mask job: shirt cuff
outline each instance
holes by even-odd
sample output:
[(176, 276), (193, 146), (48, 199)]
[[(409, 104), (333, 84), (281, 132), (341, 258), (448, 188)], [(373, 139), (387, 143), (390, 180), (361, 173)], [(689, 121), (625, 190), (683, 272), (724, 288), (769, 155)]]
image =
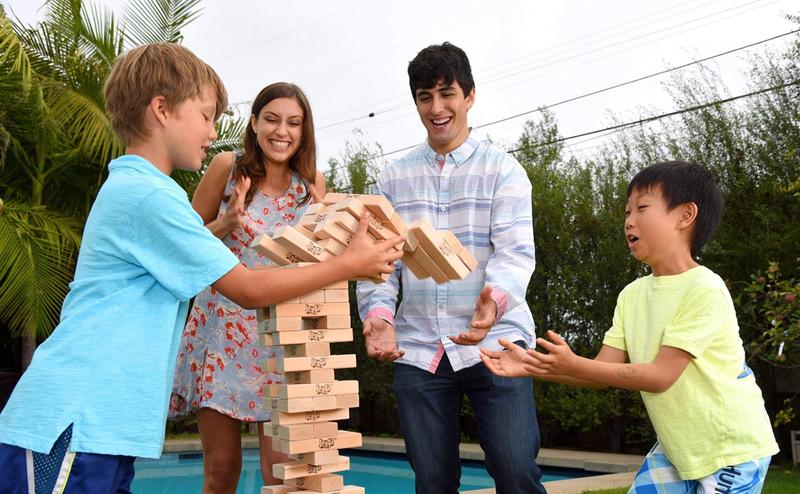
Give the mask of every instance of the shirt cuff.
[(507, 309), (508, 297), (506, 293), (502, 290), (496, 287), (492, 287), (491, 298), (495, 301), (497, 309), (496, 321), (501, 319)]
[(366, 314), (365, 319), (372, 318), (379, 318), (384, 320), (393, 326), (395, 326), (394, 316), (392, 312), (388, 309), (384, 308), (376, 308), (371, 310)]

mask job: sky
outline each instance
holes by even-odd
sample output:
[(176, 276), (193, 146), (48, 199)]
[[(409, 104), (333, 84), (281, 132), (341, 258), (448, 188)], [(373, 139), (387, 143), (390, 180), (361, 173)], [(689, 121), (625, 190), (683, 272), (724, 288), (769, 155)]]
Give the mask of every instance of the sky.
[[(215, 68), (224, 81), (235, 110), (249, 115), (248, 103), (264, 86), (277, 81), (291, 81), (303, 88), (310, 101), (315, 122), (319, 169), (326, 170), (329, 157), (342, 158), (347, 143), (363, 143), (376, 152), (378, 144), (386, 155), (378, 161), (390, 161), (403, 155), (398, 150), (423, 142), (426, 134), (414, 107), (406, 73), (408, 63), (423, 47), (448, 41), (464, 49), (470, 59), (476, 84), (476, 99), (468, 118), (476, 133), (511, 148), (522, 133), (526, 119), (539, 120), (537, 112), (496, 124), (492, 122), (792, 31), (800, 26), (786, 19), (786, 14), (800, 14), (796, 0), (665, 0), (658, 2), (619, 0), (510, 1), (352, 0), (312, 0), (275, 2), (270, 0), (207, 0), (201, 3), (202, 14), (184, 32), (183, 44)], [(663, 75), (552, 108), (563, 137), (604, 128), (614, 121), (635, 121), (649, 111), (660, 113), (676, 109), (665, 87), (671, 75)], [(767, 49), (780, 51), (793, 36), (787, 36), (754, 48), (713, 59), (708, 65), (718, 71), (731, 96), (747, 92), (748, 57)], [(35, 23), (41, 16), (41, 0), (0, 0), (25, 23)], [(590, 153), (604, 142), (602, 136), (568, 141), (568, 150), (579, 155)], [(92, 2), (122, 15), (126, 2), (118, 0)]]

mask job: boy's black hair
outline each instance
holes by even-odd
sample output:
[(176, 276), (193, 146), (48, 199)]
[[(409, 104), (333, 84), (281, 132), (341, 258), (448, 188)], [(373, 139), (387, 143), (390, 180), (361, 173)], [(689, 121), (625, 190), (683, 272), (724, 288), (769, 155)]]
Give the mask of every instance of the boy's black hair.
[(474, 81), (469, 61), (465, 52), (460, 48), (448, 42), (445, 42), (441, 45), (432, 45), (420, 51), (413, 60), (409, 63), (408, 70), (410, 88), (415, 104), (417, 99), (416, 93), (417, 89), (431, 89), (442, 79), (447, 86), (457, 81), (466, 97), (474, 87)]
[(722, 194), (711, 173), (705, 168), (693, 162), (681, 161), (669, 161), (652, 164), (640, 171), (629, 184), (626, 197), (630, 198), (633, 191), (660, 187), (662, 195), (670, 211), (682, 204), (694, 202), (697, 206), (698, 210), (691, 243), (691, 255), (696, 258), (705, 244), (719, 226), (723, 214), (724, 202)]

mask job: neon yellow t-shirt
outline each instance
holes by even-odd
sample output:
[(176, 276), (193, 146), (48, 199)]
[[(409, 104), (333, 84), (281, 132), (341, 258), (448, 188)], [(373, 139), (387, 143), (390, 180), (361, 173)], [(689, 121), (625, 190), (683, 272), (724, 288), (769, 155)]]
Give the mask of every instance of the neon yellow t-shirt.
[(668, 457), (683, 479), (699, 479), (725, 467), (773, 455), (779, 451), (765, 408), (761, 392), (751, 371), (745, 365), (745, 357), (733, 303), (724, 281), (709, 269), (699, 266), (677, 275), (656, 277), (650, 275), (631, 282), (619, 295), (611, 328), (605, 335), (604, 344), (627, 352), (630, 363), (652, 363), (662, 345), (684, 350), (694, 357), (684, 372), (668, 390), (661, 393), (640, 392), (659, 440)]

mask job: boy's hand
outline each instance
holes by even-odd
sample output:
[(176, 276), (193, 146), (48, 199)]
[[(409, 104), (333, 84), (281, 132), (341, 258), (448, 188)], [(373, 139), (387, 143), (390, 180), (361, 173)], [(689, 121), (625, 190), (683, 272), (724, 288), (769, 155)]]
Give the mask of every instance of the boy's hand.
[(486, 285), (480, 293), (477, 301), (468, 332), (463, 332), (456, 336), (449, 336), (450, 340), (457, 344), (466, 345), (474, 345), (480, 343), (486, 336), (488, 332), (495, 323), (497, 312), (497, 306), (495, 302), (491, 297), (492, 289), (490, 286)]
[(399, 350), (397, 346), (395, 328), (385, 320), (380, 318), (368, 318), (363, 321), (363, 334), (365, 337), (365, 345), (368, 356), (383, 361), (393, 361), (403, 356), (404, 352)]
[(350, 274), (347, 278), (375, 278), (384, 273), (392, 273), (394, 269), (394, 261), (399, 260), (403, 255), (403, 250), (394, 248), (404, 241), (404, 237), (400, 236), (378, 242), (374, 241), (367, 232), (369, 223), (368, 215), (364, 214), (360, 220), (358, 228), (345, 252), (340, 257), (344, 262)]
[(242, 217), (245, 212), (245, 198), (251, 184), (251, 179), (248, 177), (240, 177), (235, 184), (232, 192), (228, 201), (228, 206), (222, 218), (225, 225), (232, 230), (242, 224)]
[(506, 349), (503, 351), (495, 351), (484, 348), (480, 349), (480, 357), (486, 367), (494, 374), (503, 377), (527, 377), (531, 375), (533, 369), (531, 366), (532, 358), (525, 349), (506, 339), (500, 338), (497, 342)]
[(559, 375), (570, 376), (574, 375), (578, 365), (578, 357), (574, 354), (568, 344), (555, 332), (548, 330), (547, 335), (553, 343), (542, 338), (537, 338), (537, 347), (546, 350), (549, 354), (545, 354), (534, 350), (528, 350), (528, 354), (534, 359), (530, 364), (534, 370), (533, 374), (546, 375)]

